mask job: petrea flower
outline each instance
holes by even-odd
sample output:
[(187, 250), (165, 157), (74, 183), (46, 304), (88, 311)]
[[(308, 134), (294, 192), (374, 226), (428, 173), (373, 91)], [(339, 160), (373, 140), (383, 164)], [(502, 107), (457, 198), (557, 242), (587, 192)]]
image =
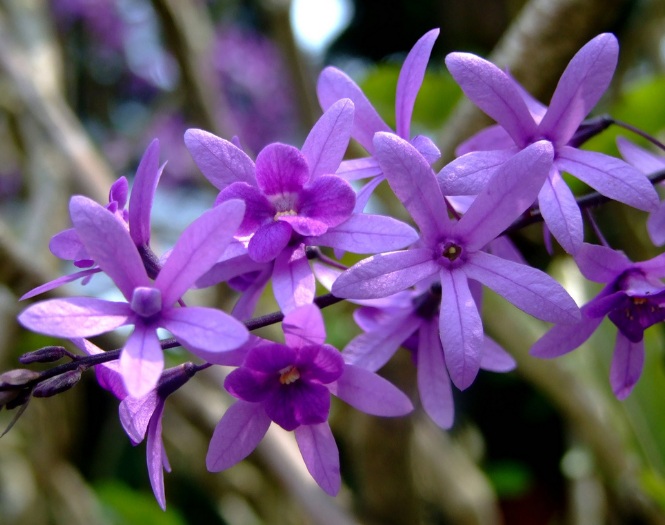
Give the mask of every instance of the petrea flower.
[[(439, 150), (430, 139), (422, 135), (411, 137), (411, 119), (416, 98), (423, 81), (433, 45), (439, 33), (439, 29), (433, 29), (420, 38), (408, 54), (400, 71), (396, 92), (395, 110), (396, 130), (397, 135), (413, 144), (430, 163), (434, 163), (440, 156)], [(351, 99), (356, 107), (351, 135), (372, 155), (374, 154), (373, 136), (377, 132), (388, 132), (392, 131), (379, 115), (357, 84), (343, 72), (333, 67), (327, 67), (320, 74), (317, 85), (317, 93), (322, 108), (326, 110), (339, 100), (345, 98)], [(379, 165), (374, 156), (369, 158), (343, 161), (336, 173), (348, 180), (372, 178), (370, 182), (358, 192), (356, 207), (356, 211), (363, 210), (372, 192), (385, 178)]]
[[(619, 150), (624, 159), (643, 173), (647, 175), (660, 171), (665, 170), (665, 157), (659, 156), (632, 143), (621, 137), (617, 137), (617, 145)], [(647, 229), (653, 243), (658, 246), (665, 245), (665, 201), (661, 201), (660, 206), (650, 214), (647, 223)]]
[[(440, 171), (439, 179), (445, 194), (476, 194), (483, 188), (499, 166), (518, 152), (538, 141), (547, 140), (555, 151), (548, 175), (538, 195), (539, 206), (548, 228), (566, 251), (574, 254), (583, 242), (583, 225), (581, 213), (573, 195), (561, 176), (562, 171), (569, 172), (605, 196), (640, 209), (649, 211), (658, 208), (658, 196), (647, 178), (640, 172), (623, 161), (600, 153), (580, 150), (572, 146), (570, 142), (579, 126), (609, 85), (617, 62), (618, 46), (616, 38), (610, 34), (601, 34), (585, 45), (573, 58), (564, 72), (552, 97), (549, 107), (542, 117), (531, 113), (523, 95), (513, 79), (494, 65), (474, 55), (463, 53), (452, 53), (445, 59), (449, 70), (466, 95), (481, 109), (500, 124), (512, 140), (512, 147), (473, 152), (460, 157)], [(495, 133), (488, 140), (490, 147), (497, 144)]]
[(306, 257), (305, 246), (320, 245), (357, 253), (373, 253), (405, 247), (418, 239), (415, 230), (391, 217), (354, 213), (355, 194), (349, 183), (334, 174), (347, 148), (353, 116), (353, 103), (346, 98), (332, 105), (313, 127), (301, 150), (284, 144), (271, 144), (262, 150), (254, 163), (244, 152), (231, 143), (200, 130), (188, 130), (186, 140), (194, 158), (205, 176), (221, 191), (217, 199), (218, 204), (229, 199), (243, 199), (246, 204), (245, 217), (237, 233), (238, 237), (249, 237), (246, 257), (233, 258), (219, 264), (205, 280), (207, 285), (215, 281), (215, 274), (223, 275), (227, 279), (252, 271), (263, 271), (257, 264), (272, 264), (273, 291), (280, 307), (284, 312), (313, 301), (315, 290), (315, 280)]
[(544, 140), (526, 148), (504, 164), (471, 205), (459, 221), (455, 222), (448, 217), (446, 203), (433, 172), (426, 160), (407, 142), (392, 134), (378, 133), (375, 138), (376, 156), (394, 192), (407, 209), (421, 230), (421, 239), (417, 247), (408, 250), (377, 255), (361, 261), (341, 275), (333, 285), (332, 293), (340, 298), (365, 299), (385, 297), (410, 287), (425, 279), (439, 277), (442, 289), (439, 323), (440, 337), (447, 367), (453, 382), (460, 390), (468, 387), (476, 376), (482, 359), (483, 329), (479, 312), (469, 287), (469, 278), (481, 282), (529, 314), (554, 322), (572, 322), (579, 319), (579, 311), (573, 300), (557, 282), (541, 271), (487, 253), (482, 249), (500, 234), (532, 203), (546, 176), (552, 161), (552, 146)]
[[(365, 332), (357, 336), (347, 345), (342, 354), (346, 362), (373, 371), (383, 366), (402, 345), (413, 353), (417, 368), (417, 380), (420, 398), (423, 408), (436, 424), (445, 429), (452, 427), (454, 416), (454, 407), (451, 384), (439, 335), (438, 321), (441, 298), (441, 287), (437, 282), (427, 288), (400, 292), (383, 300), (367, 300), (365, 304), (375, 302), (375, 306), (363, 306), (354, 313), (355, 320)], [(496, 343), (485, 335), (482, 345), (480, 368), (498, 372), (506, 372), (515, 368), (515, 360)], [(478, 305), (482, 291), (478, 283), (470, 282), (471, 291)]]
[(532, 348), (531, 354), (538, 357), (551, 358), (565, 354), (575, 349), (588, 339), (606, 316), (617, 326), (618, 330), (610, 374), (610, 382), (616, 398), (623, 399), (629, 395), (641, 375), (644, 362), (644, 347), (643, 334), (645, 329), (665, 319), (665, 285), (661, 280), (665, 275), (665, 253), (646, 261), (633, 263), (622, 253), (603, 246), (591, 245), (585, 243), (576, 255), (575, 259), (583, 275), (590, 280), (607, 284), (595, 298), (581, 308), (582, 320), (574, 324), (553, 326)]
[[(128, 201), (128, 183), (126, 177), (121, 177), (110, 187), (109, 202), (105, 207), (119, 222), (129, 229), (131, 237), (144, 260), (152, 254), (149, 247), (150, 235), (150, 215), (155, 191), (164, 166), (159, 167), (159, 141), (155, 138), (147, 148), (138, 166), (129, 202), (129, 209), (124, 209)], [(58, 287), (66, 283), (85, 278), (102, 271), (99, 267), (93, 267), (96, 262), (88, 253), (75, 228), (70, 228), (53, 236), (48, 247), (54, 255), (64, 260), (72, 260), (75, 266), (88, 269), (55, 279), (32, 290), (22, 296), (21, 300), (27, 299)]]
[(170, 331), (181, 344), (203, 359), (215, 362), (216, 353), (237, 348), (247, 340), (248, 334), (243, 324), (221, 311), (202, 307), (177, 307), (179, 299), (219, 257), (235, 233), (244, 212), (244, 204), (236, 200), (227, 202), (203, 214), (184, 231), (154, 282), (150, 281), (132, 238), (126, 228), (106, 209), (85, 197), (75, 195), (70, 202), (71, 217), (77, 232), (87, 251), (118, 287), (126, 299), (126, 303), (83, 297), (49, 300), (34, 304), (19, 315), (19, 321), (26, 327), (37, 332), (58, 337), (77, 338), (98, 335), (123, 325), (134, 325), (134, 330), (125, 344), (120, 359), (120, 370), (129, 395), (140, 398), (154, 388), (163, 369), (163, 354), (157, 332), (160, 327)]
[(340, 490), (339, 456), (336, 444), (328, 423), (331, 393), (363, 412), (381, 416), (399, 416), (410, 412), (413, 407), (406, 396), (386, 380), (367, 370), (344, 363), (340, 354), (334, 347), (325, 344), (325, 329), (320, 310), (314, 305), (305, 305), (289, 312), (282, 321), (286, 345), (264, 341), (252, 344), (242, 366), (230, 373), (225, 380), (225, 387), (238, 401), (230, 407), (215, 428), (206, 459), (209, 471), (219, 471), (230, 467), (250, 454), (262, 439), (272, 420), (286, 430), (293, 430), (304, 461), (311, 475), (327, 494), (335, 495)]

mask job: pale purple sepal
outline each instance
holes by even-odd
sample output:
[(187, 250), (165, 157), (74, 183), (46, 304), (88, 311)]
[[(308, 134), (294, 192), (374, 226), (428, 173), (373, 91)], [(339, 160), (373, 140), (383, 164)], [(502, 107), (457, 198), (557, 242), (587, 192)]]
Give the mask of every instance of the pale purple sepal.
[(558, 150), (556, 164), (559, 170), (567, 171), (599, 192), (609, 198), (624, 203), (641, 210), (650, 211), (656, 210), (659, 204), (659, 198), (651, 183), (645, 175), (622, 160), (597, 152), (579, 150), (565, 145)]
[(365, 158), (346, 160), (341, 162), (336, 174), (348, 181), (358, 180), (371, 177), (375, 177), (382, 174), (382, 171), (377, 162), (373, 157), (369, 157)]
[(389, 382), (380, 376), (359, 366), (346, 364), (340, 378), (335, 382), (327, 385), (331, 392), (339, 398), (360, 411), (373, 415), (391, 417), (405, 415), (413, 410), (413, 405), (406, 395)]
[(443, 351), (439, 337), (436, 319), (424, 321), (420, 328), (417, 358), (417, 378), (420, 400), (425, 411), (440, 428), (447, 429), (452, 427), (454, 419), (454, 406), (451, 383), (447, 369)]
[(247, 341), (248, 335), (247, 330), (241, 322), (222, 311), (211, 308), (190, 306), (185, 308), (170, 308), (162, 313), (162, 326), (173, 334), (188, 350), (209, 362), (216, 362), (217, 353), (227, 352), (239, 347)]
[(621, 273), (634, 264), (621, 252), (612, 249), (606, 246), (584, 243), (575, 256), (575, 261), (584, 277), (589, 280), (602, 283), (608, 283), (612, 281)]
[(371, 371), (376, 371), (386, 364), (405, 340), (416, 331), (422, 320), (409, 311), (404, 317), (396, 318), (391, 318), (391, 322), (386, 325), (379, 325), (370, 331), (371, 327), (364, 323), (359, 323), (365, 332), (355, 337), (345, 348), (342, 354), (346, 363), (353, 364)]
[(218, 189), (222, 190), (234, 182), (242, 181), (254, 186), (256, 183), (254, 162), (237, 146), (208, 132), (198, 129), (190, 129), (185, 132), (184, 140), (195, 162), (205, 177)]
[(91, 276), (102, 271), (100, 268), (92, 268), (57, 278), (31, 290), (19, 298), (19, 301), (28, 299), (54, 289), (64, 284)]
[(324, 345), (326, 337), (325, 327), (322, 314), (319, 308), (312, 304), (299, 307), (287, 313), (283, 319), (282, 326), (287, 346), (297, 349), (307, 345)]
[(528, 142), (528, 138), (537, 136), (537, 127), (519, 91), (510, 77), (493, 64), (475, 55), (456, 52), (448, 55), (445, 60), (448, 69), (468, 98), (488, 115), (503, 126), (513, 140), (520, 148), (526, 146)]
[(657, 246), (663, 246), (665, 243), (665, 201), (662, 201), (657, 210), (656, 210), (650, 214), (647, 220), (647, 229), (652, 242)]
[(205, 212), (190, 225), (181, 235), (155, 281), (155, 286), (162, 290), (164, 305), (172, 305), (218, 260), (231, 240), (241, 222), (245, 209), (244, 201), (237, 200), (231, 200), (220, 204), (212, 209)]
[(437, 177), (443, 195), (476, 195), (486, 186), (497, 170), (501, 166), (518, 151), (513, 144), (507, 148), (498, 150), (471, 152), (459, 157), (446, 165), (438, 172)]
[(166, 503), (164, 483), (164, 470), (170, 472), (171, 468), (167, 457), (162, 438), (162, 417), (164, 409), (164, 402), (162, 401), (156, 409), (150, 421), (147, 433), (146, 448), (146, 455), (149, 477), (152, 489), (155, 497), (162, 510), (166, 510)]
[(411, 119), (416, 97), (424, 79), (426, 69), (434, 43), (439, 34), (439, 29), (432, 29), (420, 38), (413, 47), (405, 59), (400, 72), (396, 89), (396, 101), (395, 114), (397, 135), (410, 140), (410, 129)]
[(481, 369), (495, 372), (508, 372), (513, 370), (516, 368), (517, 364), (514, 358), (503, 349), (500, 345), (490, 338), (485, 335), (482, 351), (482, 355), (480, 367)]
[(481, 359), (481, 349), (484, 337), (482, 323), (476, 304), (470, 291), (466, 275), (460, 270), (442, 270), (440, 274), (443, 291), (439, 321), (439, 331), (446, 364), (452, 381), (461, 391), (470, 386), (479, 371)]
[[(111, 392), (117, 398), (121, 400), (127, 396), (127, 392), (119, 370), (119, 364), (116, 360), (110, 362), (101, 364), (94, 367), (97, 380), (101, 387)], [(74, 338), (71, 342), (88, 355), (95, 355), (104, 353), (104, 351), (86, 339), (80, 338)]]
[(637, 342), (632, 342), (620, 332), (618, 332), (610, 372), (610, 384), (615, 395), (619, 400), (623, 400), (630, 394), (641, 375), (643, 368), (645, 355), (644, 340)]
[(49, 242), (49, 250), (57, 257), (64, 260), (80, 261), (81, 260), (90, 260), (90, 258), (81, 242), (79, 237), (74, 228), (70, 228), (62, 231), (54, 235)]
[(438, 272), (440, 267), (433, 259), (430, 249), (413, 249), (411, 250), (380, 254), (361, 261), (341, 275), (333, 285), (332, 292), (335, 296), (350, 299), (368, 299), (385, 297), (401, 291)]
[(149, 328), (138, 323), (124, 346), (120, 356), (120, 369), (129, 395), (136, 398), (144, 397), (154, 388), (158, 381), (164, 368), (164, 357), (159, 339), (154, 328)]
[(368, 152), (373, 153), (372, 139), (376, 131), (390, 131), (390, 129), (379, 115), (357, 84), (343, 72), (333, 67), (327, 67), (320, 74), (317, 85), (317, 93), (321, 107), (325, 110), (341, 99), (348, 98), (353, 102), (355, 109), (352, 135)]
[(206, 466), (209, 471), (216, 472), (229, 468), (248, 456), (256, 447), (262, 439), (270, 426), (271, 421), (266, 414), (263, 405), (239, 400), (228, 408), (215, 428), (211, 439), (206, 457)]
[(665, 157), (658, 156), (649, 151), (634, 144), (623, 137), (619, 136), (616, 141), (620, 153), (625, 160), (645, 174), (650, 174), (665, 169)]
[(411, 144), (391, 133), (376, 133), (374, 141), (376, 151), (375, 155), (394, 192), (409, 212), (420, 229), (425, 238), (434, 239), (451, 224), (446, 212), (442, 210), (443, 198), (438, 184), (431, 168), (422, 156)]
[(150, 282), (146, 273), (143, 263), (136, 247), (132, 241), (126, 227), (112, 214), (102, 206), (83, 196), (73, 196), (70, 202), (70, 212), (72, 221), (79, 236), (91, 257), (99, 266), (114, 282), (129, 302), (135, 287), (150, 286)]
[(314, 299), (316, 288), (316, 283), (307, 258), (303, 244), (291, 249), (282, 251), (275, 261), (272, 277), (273, 281), (273, 292), (279, 306), (284, 312), (288, 312), (300, 306), (311, 303)]
[(150, 421), (159, 404), (164, 402), (157, 393), (156, 390), (152, 390), (146, 395), (139, 398), (131, 397), (127, 397), (119, 404), (119, 417), (123, 428), (134, 445), (138, 444), (144, 440)]
[(580, 320), (580, 312), (575, 302), (558, 282), (543, 272), (534, 268), (503, 259), (484, 252), (476, 252), (463, 268), (464, 273), (470, 278), (480, 282), (500, 295), (519, 308), (533, 316), (551, 322), (574, 323)]
[(603, 319), (602, 317), (591, 318), (586, 315), (588, 309), (586, 305), (581, 308), (582, 319), (579, 323), (573, 324), (561, 324), (557, 325), (552, 328), (531, 347), (530, 354), (536, 357), (545, 358), (554, 358), (565, 354), (573, 350), (578, 347), (588, 339), (601, 323)]
[(338, 168), (343, 158), (347, 148), (353, 123), (354, 105), (350, 99), (342, 99), (330, 106), (319, 119), (306, 138), (301, 150), (309, 165), (311, 180), (321, 175), (328, 174), (334, 174)]
[(128, 210), (130, 234), (133, 241), (137, 246), (148, 245), (150, 240), (150, 217), (155, 191), (164, 166), (159, 167), (159, 141), (155, 138), (146, 150), (138, 166), (131, 193)]
[[(359, 214), (363, 212), (369, 201), (373, 192), (385, 179), (382, 173), (380, 175), (375, 177), (359, 189), (356, 193), (356, 203), (354, 209), (354, 213)], [(338, 258), (342, 258), (339, 255)]]
[[(466, 241), (466, 250), (479, 250), (497, 237), (522, 213), (532, 205), (550, 170), (553, 158), (553, 149), (548, 141), (539, 141), (520, 151), (498, 168), (490, 184), (483, 188), (467, 211), (455, 226), (455, 233)], [(523, 176), (528, 172), (528, 177)]]
[(335, 497), (341, 488), (341, 480), (338, 448), (328, 422), (312, 425), (303, 425), (295, 429), (295, 437), (306, 467), (315, 481), (328, 494)]
[(538, 200), (541, 212), (548, 230), (568, 253), (575, 254), (582, 244), (584, 231), (581, 213), (574, 196), (556, 168), (552, 167), (550, 174), (539, 193)]
[(582, 47), (570, 61), (561, 77), (553, 95), (548, 109), (539, 126), (539, 131), (542, 135), (552, 139), (556, 139), (557, 144), (562, 145), (568, 142), (584, 119), (595, 105), (608, 87), (617, 64), (619, 48), (617, 40), (612, 34), (605, 33), (597, 36)]
[(508, 149), (514, 147), (515, 143), (505, 129), (501, 125), (496, 125), (488, 126), (457, 146), (454, 153), (459, 157), (472, 152), (498, 150)]
[(79, 297), (56, 299), (43, 301), (30, 306), (18, 316), (18, 321), (25, 327), (35, 332), (58, 337), (73, 338), (95, 336), (133, 322), (134, 314), (127, 303), (113, 302), (95, 298)]
[(412, 227), (391, 217), (378, 215), (354, 213), (343, 223), (330, 229), (325, 233), (312, 240), (312, 242), (322, 246), (327, 246), (355, 253), (366, 253), (392, 251), (407, 247), (418, 240), (418, 234)]

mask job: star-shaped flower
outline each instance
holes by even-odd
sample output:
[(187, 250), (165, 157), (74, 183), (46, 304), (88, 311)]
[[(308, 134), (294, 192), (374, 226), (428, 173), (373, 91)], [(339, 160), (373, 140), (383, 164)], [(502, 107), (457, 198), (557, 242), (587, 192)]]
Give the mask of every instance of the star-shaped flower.
[(646, 261), (633, 263), (622, 253), (603, 246), (591, 245), (585, 243), (576, 255), (575, 259), (583, 275), (590, 280), (607, 284), (595, 298), (581, 308), (582, 318), (578, 323), (554, 326), (532, 347), (531, 354), (538, 357), (553, 358), (570, 352), (586, 341), (598, 327), (606, 315), (617, 326), (618, 330), (610, 374), (610, 383), (617, 398), (624, 399), (629, 395), (641, 375), (644, 362), (644, 330), (655, 324), (665, 320), (665, 284), (661, 281), (665, 274), (665, 253)]
[(243, 324), (218, 309), (199, 307), (179, 307), (178, 302), (195, 281), (216, 262), (235, 233), (244, 212), (244, 203), (236, 200), (224, 203), (203, 214), (184, 231), (154, 282), (149, 279), (133, 240), (124, 225), (103, 207), (85, 197), (75, 195), (70, 202), (71, 217), (77, 232), (87, 251), (121, 291), (127, 302), (113, 302), (96, 298), (78, 297), (44, 301), (30, 306), (19, 315), (19, 321), (26, 327), (36, 332), (59, 337), (74, 338), (95, 336), (124, 325), (134, 325), (134, 330), (125, 344), (120, 359), (120, 369), (128, 394), (140, 398), (156, 386), (164, 365), (163, 353), (157, 333), (159, 327), (169, 330), (181, 344), (205, 360), (214, 361), (217, 353), (237, 348), (247, 340), (248, 334)]
[[(470, 100), (501, 125), (512, 141), (512, 147), (467, 153), (442, 169), (438, 176), (444, 192), (449, 195), (477, 194), (505, 161), (535, 142), (545, 140), (551, 143), (554, 153), (548, 175), (538, 195), (538, 203), (548, 228), (566, 251), (574, 254), (583, 242), (583, 225), (581, 213), (573, 195), (561, 176), (562, 171), (569, 172), (605, 196), (643, 210), (652, 211), (658, 207), (658, 196), (647, 178), (636, 169), (619, 159), (600, 153), (580, 150), (569, 144), (577, 129), (608, 87), (617, 63), (618, 45), (616, 38), (610, 34), (601, 34), (590, 41), (575, 55), (564, 72), (552, 97), (549, 107), (543, 115), (531, 112), (521, 90), (513, 79), (490, 62), (469, 53), (450, 53), (446, 59), (448, 69)], [(487, 141), (490, 148), (502, 143), (493, 132)], [(478, 140), (475, 146), (482, 147), (482, 141)]]
[(325, 344), (326, 333), (321, 312), (315, 305), (304, 305), (285, 315), (283, 326), (286, 345), (253, 338), (243, 365), (227, 376), (225, 387), (238, 401), (229, 408), (216, 427), (209, 448), (206, 461), (209, 471), (219, 471), (230, 467), (250, 454), (262, 439), (272, 420), (286, 430), (293, 430), (304, 461), (311, 475), (327, 493), (334, 495), (340, 490), (339, 455), (335, 441), (327, 421), (330, 407), (330, 394), (335, 395), (355, 408), (370, 414), (382, 416), (399, 416), (410, 412), (413, 407), (406, 396), (383, 378), (365, 369), (344, 363), (340, 353), (334, 347)]
[(440, 337), (448, 370), (453, 383), (460, 389), (468, 387), (476, 376), (482, 359), (483, 329), (479, 312), (470, 290), (469, 279), (479, 281), (507, 299), (519, 308), (539, 318), (554, 322), (573, 322), (579, 319), (579, 311), (573, 300), (557, 282), (539, 270), (491, 255), (482, 249), (501, 234), (531, 204), (548, 173), (552, 160), (552, 146), (544, 140), (529, 146), (502, 165), (458, 222), (448, 218), (446, 203), (432, 170), (427, 162), (411, 144), (392, 134), (378, 133), (375, 138), (376, 156), (393, 190), (420, 228), (422, 240), (411, 250), (376, 255), (360, 262), (348, 270), (335, 281), (332, 291), (335, 296), (352, 299), (367, 299), (385, 297), (410, 287), (425, 279), (439, 277), (442, 288), (439, 324)]

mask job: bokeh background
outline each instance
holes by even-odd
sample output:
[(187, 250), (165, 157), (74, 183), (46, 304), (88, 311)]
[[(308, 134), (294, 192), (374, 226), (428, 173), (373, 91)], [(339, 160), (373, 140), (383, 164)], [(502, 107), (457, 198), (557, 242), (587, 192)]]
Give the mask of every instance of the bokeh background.
[[(442, 65), (446, 52), (471, 51), (496, 60), (546, 104), (567, 61), (581, 45), (600, 32), (613, 31), (622, 43), (619, 70), (599, 109), (665, 140), (665, 4), (660, 0), (176, 0), (0, 0), (0, 371), (16, 367), (18, 355), (56, 341), (23, 331), (15, 321), (22, 293), (64, 272), (72, 272), (47, 251), (49, 237), (68, 226), (68, 196), (80, 192), (105, 203), (110, 183), (122, 174), (131, 179), (143, 151), (153, 138), (160, 138), (162, 162), (168, 160), (152, 215), (158, 252), (168, 249), (184, 226), (214, 202), (215, 191), (197, 170), (181, 139), (186, 128), (200, 127), (228, 139), (237, 135), (247, 150), (255, 153), (274, 140), (299, 146), (320, 113), (315, 94), (317, 73), (333, 63), (354, 77), (389, 124), (393, 124), (394, 90), (401, 62), (416, 40), (433, 26), (442, 28), (414, 114), (414, 128), (431, 136), (450, 160), (454, 145), (488, 122), (466, 102)], [(556, 361), (540, 361), (527, 356), (528, 348), (547, 327), (487, 293), (484, 308), (485, 329), (516, 357), (520, 367), (510, 374), (481, 373), (472, 388), (456, 394), (456, 424), (448, 433), (436, 428), (419, 409), (411, 417), (389, 420), (362, 415), (339, 403), (334, 405), (331, 422), (340, 447), (344, 487), (338, 499), (327, 498), (309, 479), (290, 434), (274, 431), (249, 459), (224, 473), (207, 473), (204, 459), (211, 433), (229, 401), (220, 387), (223, 371), (207, 370), (168, 400), (163, 435), (174, 472), (166, 476), (167, 511), (163, 513), (153, 498), (147, 476), (144, 444), (132, 448), (117, 420), (117, 401), (98, 387), (92, 374), (71, 391), (50, 399), (34, 400), (12, 430), (0, 440), (0, 522), (4, 525), (214, 525), (311, 524), (442, 525), (446, 524), (569, 525), (665, 524), (665, 363), (662, 325), (646, 331), (647, 361), (643, 378), (625, 402), (616, 401), (607, 380), (616, 330), (609, 322), (582, 348)], [(645, 234), (645, 215), (611, 203), (593, 212), (610, 243), (638, 261), (656, 255)], [(599, 290), (583, 280), (568, 257), (556, 250), (551, 258), (543, 247), (541, 227), (534, 226), (514, 236), (530, 263), (551, 272), (582, 304)], [(350, 305), (338, 304), (325, 311), (330, 342), (341, 350), (357, 332)], [(401, 351), (381, 372), (412, 395), (415, 391), (414, 369), (407, 351)], [(195, 299), (224, 307), (233, 303), (233, 292), (222, 286)], [(380, 213), (402, 213), (384, 186), (370, 205)], [(613, 128), (588, 143), (590, 147), (617, 155)], [(104, 283), (94, 280), (85, 292), (107, 293)], [(275, 303), (267, 296), (258, 313), (274, 311)], [(14, 413), (2, 410), (0, 426), (9, 425)], [(187, 356), (174, 350), (169, 359), (176, 362)]]

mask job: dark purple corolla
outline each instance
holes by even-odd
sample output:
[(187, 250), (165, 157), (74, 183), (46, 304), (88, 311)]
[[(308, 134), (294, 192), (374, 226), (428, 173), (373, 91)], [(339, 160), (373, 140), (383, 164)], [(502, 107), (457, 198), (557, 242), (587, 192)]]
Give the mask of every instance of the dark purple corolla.
[(448, 217), (447, 206), (431, 167), (412, 145), (393, 134), (378, 133), (375, 138), (376, 156), (394, 192), (407, 209), (421, 230), (421, 240), (412, 249), (373, 256), (360, 262), (348, 270), (335, 281), (332, 291), (335, 296), (352, 299), (366, 299), (386, 297), (425, 280), (439, 279), (442, 289), (439, 322), (439, 332), (447, 367), (453, 382), (460, 390), (468, 387), (473, 381), (480, 367), (484, 337), (481, 317), (470, 290), (469, 280), (479, 281), (524, 311), (536, 317), (554, 322), (573, 322), (579, 319), (579, 311), (574, 301), (556, 281), (539, 270), (487, 253), (484, 249), (530, 206), (548, 173), (552, 160), (552, 146), (544, 141), (532, 144), (503, 164), (459, 220), (455, 221)]
[(217, 261), (230, 241), (243, 216), (245, 204), (237, 200), (227, 202), (203, 214), (184, 231), (154, 282), (148, 277), (142, 260), (126, 227), (104, 208), (86, 197), (74, 196), (70, 203), (70, 214), (78, 235), (87, 251), (121, 291), (127, 302), (113, 302), (97, 298), (79, 297), (44, 301), (30, 306), (19, 315), (19, 321), (26, 327), (36, 332), (58, 337), (75, 338), (96, 336), (124, 325), (134, 325), (134, 330), (124, 345), (120, 360), (120, 369), (128, 394), (140, 398), (154, 388), (163, 370), (164, 360), (157, 329), (164, 328), (172, 333), (183, 346), (207, 361), (215, 361), (217, 353), (234, 349), (246, 342), (248, 334), (243, 324), (222, 311), (201, 307), (180, 307), (179, 301), (196, 280)]
[[(221, 203), (228, 199), (242, 199), (246, 204), (246, 213), (237, 235), (248, 240), (246, 253), (220, 261), (201, 282), (207, 285), (251, 272), (272, 276), (273, 290), (280, 308), (285, 312), (312, 302), (315, 294), (315, 280), (305, 253), (306, 246), (327, 246), (356, 253), (373, 253), (406, 247), (417, 239), (417, 235), (411, 227), (392, 218), (354, 212), (355, 194), (349, 183), (334, 174), (342, 159), (348, 144), (353, 117), (353, 103), (346, 98), (332, 105), (312, 128), (301, 150), (284, 144), (270, 144), (260, 152), (255, 163), (241, 150), (232, 143), (200, 130), (188, 130), (185, 138), (191, 153), (204, 175), (220, 190), (217, 202)], [(262, 278), (258, 282), (264, 285), (268, 282)], [(265, 264), (273, 265), (266, 271)]]
[[(433, 45), (439, 33), (439, 29), (433, 29), (421, 37), (408, 54), (401, 69), (396, 90), (395, 106), (396, 134), (402, 138), (412, 143), (431, 164), (440, 158), (439, 150), (430, 139), (423, 135), (411, 136), (411, 120), (416, 98), (423, 81)], [(376, 132), (393, 132), (379, 115), (357, 84), (343, 72), (333, 67), (327, 67), (320, 74), (317, 86), (317, 94), (322, 107), (325, 111), (342, 98), (347, 98), (354, 102), (355, 111), (351, 136), (359, 142), (370, 154), (374, 155), (373, 137)], [(372, 178), (358, 193), (356, 207), (356, 211), (362, 211), (373, 191), (385, 178), (377, 160), (373, 157), (349, 160), (341, 163), (336, 173), (348, 180)]]
[(379, 376), (362, 368), (344, 363), (340, 353), (334, 347), (325, 344), (325, 328), (320, 310), (314, 305), (305, 305), (293, 310), (284, 317), (283, 326), (286, 345), (253, 338), (243, 365), (230, 373), (225, 382), (225, 388), (239, 400), (229, 408), (215, 429), (207, 456), (208, 470), (219, 471), (228, 468), (249, 455), (261, 441), (272, 421), (289, 431), (293, 430), (304, 461), (311, 475), (327, 493), (334, 495), (340, 490), (339, 455), (328, 421), (331, 393), (358, 409), (370, 414), (382, 416), (400, 416), (412, 411), (411, 402), (402, 392)]
[(606, 315), (618, 328), (615, 348), (610, 373), (610, 383), (617, 398), (624, 399), (629, 395), (641, 375), (644, 362), (644, 330), (665, 320), (665, 285), (661, 280), (665, 275), (665, 253), (646, 261), (633, 263), (622, 253), (603, 246), (584, 244), (575, 258), (583, 275), (590, 280), (607, 284), (598, 296), (581, 308), (582, 318), (579, 323), (554, 326), (531, 348), (531, 354), (538, 357), (553, 358), (570, 352), (586, 341), (598, 327)]
[(601, 34), (590, 41), (575, 55), (564, 72), (552, 97), (549, 108), (543, 113), (525, 98), (523, 91), (510, 76), (488, 61), (469, 53), (452, 53), (445, 59), (448, 69), (470, 100), (502, 126), (501, 132), (495, 128), (480, 139), (474, 141), (474, 146), (482, 150), (465, 154), (442, 169), (438, 176), (445, 195), (471, 195), (479, 193), (500, 166), (519, 151), (538, 141), (546, 140), (551, 144), (554, 151), (548, 174), (538, 195), (538, 202), (546, 225), (565, 250), (574, 254), (583, 242), (583, 225), (581, 213), (574, 196), (562, 178), (561, 171), (569, 172), (605, 196), (643, 210), (652, 211), (658, 207), (658, 196), (647, 178), (636, 169), (620, 159), (599, 153), (577, 149), (571, 140), (580, 125), (608, 87), (617, 63), (618, 45), (616, 38), (610, 34)]

